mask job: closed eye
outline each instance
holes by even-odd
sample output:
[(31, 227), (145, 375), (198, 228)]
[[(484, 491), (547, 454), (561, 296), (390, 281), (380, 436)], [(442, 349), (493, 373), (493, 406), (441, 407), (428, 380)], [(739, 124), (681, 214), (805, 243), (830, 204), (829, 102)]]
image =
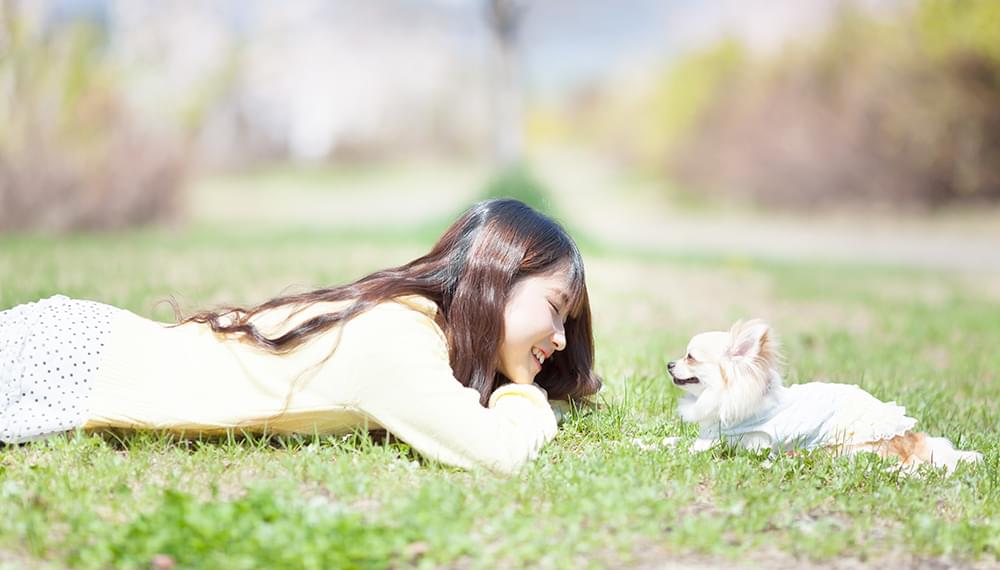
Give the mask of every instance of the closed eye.
[(567, 319), (567, 315), (564, 315), (560, 307), (556, 304), (549, 300), (550, 307), (555, 314), (560, 315), (561, 320), (564, 325)]
[(692, 363), (696, 363), (697, 361), (689, 352), (686, 356), (686, 360)]

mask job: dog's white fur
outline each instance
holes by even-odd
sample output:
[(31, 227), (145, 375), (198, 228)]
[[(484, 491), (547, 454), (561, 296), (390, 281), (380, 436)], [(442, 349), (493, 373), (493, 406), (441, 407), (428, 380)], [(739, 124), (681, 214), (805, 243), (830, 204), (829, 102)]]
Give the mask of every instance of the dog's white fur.
[[(709, 332), (696, 335), (689, 343), (685, 357), (668, 363), (668, 370), (675, 384), (688, 393), (679, 403), (679, 413), (685, 421), (699, 423), (701, 431), (692, 448), (694, 452), (707, 449), (722, 439), (752, 449), (770, 448), (775, 452), (790, 452), (797, 448), (825, 447), (841, 453), (849, 454), (865, 451), (899, 458), (903, 465), (911, 468), (925, 462), (953, 471), (959, 461), (981, 461), (981, 453), (956, 450), (949, 440), (909, 431), (916, 421), (903, 415), (906, 411), (893, 403), (882, 403), (856, 386), (816, 383), (785, 388), (778, 370), (781, 360), (778, 342), (767, 323), (758, 319), (745, 322), (738, 322), (727, 332)], [(796, 420), (817, 412), (828, 415), (834, 425), (848, 425), (836, 439), (815, 433), (795, 433)], [(780, 414), (792, 417), (779, 429), (758, 427), (760, 423), (769, 421), (768, 414)], [(881, 424), (890, 427), (883, 431), (870, 429)], [(805, 405), (809, 410), (788, 409)], [(863, 426), (855, 431), (853, 424)]]

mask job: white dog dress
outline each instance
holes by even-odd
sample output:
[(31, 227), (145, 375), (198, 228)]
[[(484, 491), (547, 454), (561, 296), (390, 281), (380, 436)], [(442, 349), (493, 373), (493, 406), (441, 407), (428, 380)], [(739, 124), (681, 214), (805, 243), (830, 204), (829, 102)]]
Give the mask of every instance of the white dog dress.
[(709, 425), (703, 427), (701, 439), (726, 439), (732, 441), (742, 441), (751, 447), (760, 449), (789, 450), (841, 445), (855, 445), (889, 439), (911, 430), (917, 421), (905, 415), (905, 408), (893, 402), (882, 402), (856, 385), (813, 382), (789, 387), (774, 386), (761, 412), (737, 424), (729, 426)]

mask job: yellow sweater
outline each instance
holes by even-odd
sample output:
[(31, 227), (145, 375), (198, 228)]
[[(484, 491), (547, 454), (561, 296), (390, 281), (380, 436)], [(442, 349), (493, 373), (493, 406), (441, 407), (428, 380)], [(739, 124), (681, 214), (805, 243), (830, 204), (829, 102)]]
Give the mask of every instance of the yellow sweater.
[[(478, 392), (462, 386), (452, 375), (445, 336), (435, 321), (436, 305), (423, 297), (411, 296), (380, 304), (285, 355), (275, 355), (238, 340), (218, 336), (204, 324), (190, 323), (172, 328), (123, 310), (114, 320), (93, 385), (87, 429), (114, 427), (162, 429), (190, 433), (210, 433), (232, 428), (279, 433), (336, 434), (359, 428), (384, 428), (427, 457), (460, 467), (483, 467), (508, 474), (537, 455), (539, 448), (555, 436), (557, 422), (543, 390), (533, 385), (505, 385), (493, 393), (487, 409), (480, 405)], [(275, 310), (258, 316), (254, 322), (263, 333), (270, 335), (315, 316), (339, 308), (336, 303), (319, 303), (296, 312)], [(283, 326), (282, 319), (291, 313), (291, 321)]]

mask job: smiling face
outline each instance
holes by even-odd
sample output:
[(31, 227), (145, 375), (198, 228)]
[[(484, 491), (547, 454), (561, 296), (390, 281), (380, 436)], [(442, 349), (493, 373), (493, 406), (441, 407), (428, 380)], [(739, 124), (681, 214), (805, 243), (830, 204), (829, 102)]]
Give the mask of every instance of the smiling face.
[(725, 332), (708, 332), (697, 335), (690, 341), (684, 358), (668, 363), (668, 371), (675, 385), (688, 392), (697, 396), (708, 388), (721, 385), (723, 381), (721, 369), (719, 365), (725, 358), (732, 343), (730, 334)]
[(690, 394), (678, 401), (678, 410), (685, 421), (714, 423), (719, 421), (723, 425), (732, 425), (755, 413), (773, 386), (781, 385), (781, 379), (776, 369), (779, 359), (777, 342), (765, 321), (755, 319), (737, 323), (727, 332), (710, 332), (697, 335), (690, 341), (684, 358), (669, 362), (667, 367), (674, 384)]
[(513, 382), (520, 384), (531, 384), (545, 362), (557, 352), (566, 348), (565, 324), (569, 311), (569, 276), (565, 268), (550, 273), (525, 277), (516, 282), (509, 296), (504, 313), (504, 336), (500, 346), (497, 370)]

